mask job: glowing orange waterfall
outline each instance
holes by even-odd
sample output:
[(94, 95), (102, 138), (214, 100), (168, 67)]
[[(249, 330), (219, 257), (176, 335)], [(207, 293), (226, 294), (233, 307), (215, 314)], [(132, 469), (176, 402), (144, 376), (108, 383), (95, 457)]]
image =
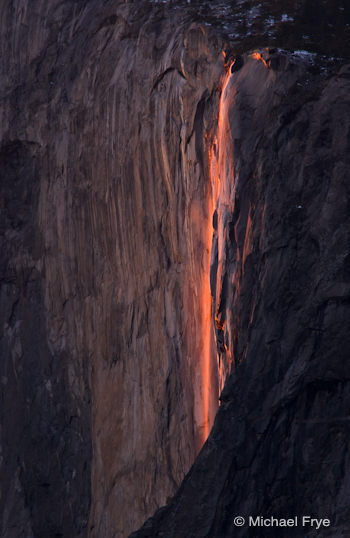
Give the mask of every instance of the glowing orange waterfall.
[[(208, 220), (207, 229), (202, 232), (205, 245), (203, 257), (204, 273), (201, 283), (202, 349), (201, 370), (201, 405), (202, 443), (206, 440), (214, 420), (218, 404), (218, 389), (221, 390), (224, 374), (219, 367), (219, 384), (215, 373), (213, 359), (216, 353), (216, 348), (214, 340), (214, 332), (212, 310), (212, 300), (210, 286), (210, 260), (213, 235), (212, 217), (215, 209), (226, 199), (226, 203), (230, 203), (227, 197), (228, 192), (225, 186), (227, 180), (232, 174), (232, 143), (228, 121), (228, 105), (232, 96), (232, 88), (228, 88), (230, 80), (230, 69), (224, 78), (219, 108), (218, 127), (217, 133), (212, 145), (209, 149), (210, 170), (211, 182), (208, 194), (208, 205), (207, 210)], [(227, 99), (228, 91), (230, 89), (230, 99)], [(223, 241), (218, 242), (222, 250)], [(219, 257), (223, 255), (220, 249)]]
[(232, 141), (228, 117), (228, 109), (233, 97), (233, 91), (229, 84), (231, 79), (231, 73), (229, 68), (224, 79), (219, 105), (218, 128), (217, 135), (214, 141), (214, 146), (212, 150), (211, 165), (212, 201), (213, 208), (216, 209), (219, 198), (223, 194), (227, 194), (226, 183), (227, 178), (233, 170), (233, 164), (231, 159), (232, 155)]
[(201, 305), (203, 320), (203, 348), (202, 371), (203, 395), (203, 416), (204, 420), (203, 443), (207, 438), (215, 415), (216, 409), (215, 402), (213, 402), (213, 383), (211, 377), (211, 370), (212, 358), (214, 355), (214, 348), (212, 338), (212, 302), (210, 286), (210, 255), (213, 232), (211, 218), (214, 208), (212, 203), (212, 199), (209, 195), (208, 200), (208, 209), (209, 221), (206, 232), (205, 243), (206, 247), (205, 252), (206, 258), (205, 263), (207, 270), (202, 285), (202, 305)]
[[(231, 65), (229, 67), (223, 81), (222, 89), (219, 106), (218, 125), (217, 134), (212, 144), (210, 159), (210, 167), (212, 198), (211, 203), (213, 210), (217, 209), (218, 259), (216, 301), (218, 304), (225, 266), (225, 216), (229, 210), (234, 204), (234, 148), (229, 121), (229, 110), (235, 97), (235, 87), (231, 73)], [(219, 393), (222, 390), (227, 373), (232, 361), (230, 347), (228, 348), (224, 345), (225, 361), (218, 361)], [(225, 321), (216, 316), (217, 312), (217, 303), (215, 306), (215, 321), (217, 329), (224, 330), (225, 325)]]

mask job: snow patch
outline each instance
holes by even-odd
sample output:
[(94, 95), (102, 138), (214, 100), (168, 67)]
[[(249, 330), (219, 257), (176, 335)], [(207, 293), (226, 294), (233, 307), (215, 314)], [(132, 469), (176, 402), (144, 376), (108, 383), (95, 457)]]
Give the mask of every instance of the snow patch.
[(283, 15), (282, 13), (281, 20), (283, 22), (290, 22), (294, 21), (294, 18), (285, 13)]
[(294, 50), (293, 55), (298, 57), (304, 60), (311, 61), (315, 60), (314, 59), (317, 55), (316, 53), (312, 53), (305, 50)]

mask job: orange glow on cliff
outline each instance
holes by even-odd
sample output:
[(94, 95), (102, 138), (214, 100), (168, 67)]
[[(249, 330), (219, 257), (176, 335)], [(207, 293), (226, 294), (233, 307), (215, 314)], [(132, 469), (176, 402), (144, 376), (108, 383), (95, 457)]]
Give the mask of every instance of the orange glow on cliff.
[[(221, 218), (223, 207), (232, 205), (232, 197), (234, 178), (233, 155), (233, 143), (228, 116), (229, 109), (235, 96), (235, 85), (230, 85), (231, 77), (231, 67), (234, 61), (231, 60), (230, 64), (225, 66), (225, 75), (223, 79), (219, 108), (217, 133), (209, 150), (209, 156), (212, 194), (211, 198), (213, 211), (217, 209), (217, 213), (218, 221), (217, 225), (218, 243), (218, 252), (217, 287), (216, 291), (217, 303), (220, 292), (225, 261), (225, 256), (224, 223)], [(225, 326), (225, 322), (217, 313), (218, 303), (215, 306), (215, 327), (217, 332), (221, 334), (222, 341), (218, 342), (217, 362), (218, 378), (218, 388), (221, 393), (227, 373), (227, 367), (230, 371), (232, 360), (232, 355), (224, 340)], [(225, 359), (221, 360), (224, 355)]]
[[(193, 326), (192, 330), (196, 331), (197, 338), (191, 339), (189, 346), (191, 353), (198, 357), (198, 365), (194, 373), (193, 383), (194, 395), (194, 418), (198, 452), (206, 440), (215, 416), (218, 405), (216, 396), (217, 390), (217, 382), (214, 367), (215, 353), (212, 318), (210, 280), (209, 276), (210, 268), (210, 258), (213, 229), (211, 225), (211, 219), (213, 210), (210, 185), (207, 184), (207, 192), (204, 199), (207, 205), (203, 205), (203, 198), (191, 204), (191, 221), (194, 239), (200, 238), (198, 245), (198, 251), (201, 257), (200, 264), (200, 271), (193, 272), (193, 287), (197, 301), (195, 305), (196, 310), (194, 314), (199, 314), (193, 321)], [(207, 225), (203, 226), (204, 221)]]
[(226, 92), (231, 76), (231, 63), (224, 78), (219, 107), (218, 126), (217, 137), (214, 142), (211, 152), (211, 172), (212, 194), (212, 205), (215, 210), (221, 191), (224, 185), (221, 185), (222, 181), (227, 174), (225, 168), (225, 164), (231, 164), (229, 159), (227, 162), (227, 145), (231, 140), (230, 128), (227, 120), (228, 112), (227, 108)]
[[(225, 129), (227, 129), (227, 122), (224, 121), (226, 111), (223, 103), (225, 93), (230, 77), (230, 70), (232, 62), (224, 64), (226, 74), (223, 83), (220, 101), (218, 123), (217, 137), (213, 140), (208, 152), (211, 182), (211, 187), (208, 198), (208, 212), (209, 218), (206, 232), (205, 245), (205, 250), (208, 257), (205, 262), (206, 268), (206, 277), (203, 282), (202, 289), (202, 303), (201, 307), (202, 311), (203, 349), (203, 356), (201, 364), (202, 371), (203, 403), (204, 437), (203, 442), (207, 439), (212, 424), (214, 419), (218, 400), (217, 388), (214, 389), (214, 384), (211, 373), (211, 366), (215, 353), (212, 338), (213, 325), (212, 320), (212, 299), (210, 287), (210, 264), (211, 250), (213, 235), (212, 218), (222, 187), (220, 174), (222, 172), (220, 164), (220, 159), (224, 158), (225, 152), (222, 152), (220, 145), (225, 139)], [(225, 62), (225, 52), (223, 51), (224, 60)], [(220, 323), (216, 318), (216, 324)], [(223, 377), (219, 373), (219, 378)]]
[[(229, 119), (229, 111), (232, 106), (236, 96), (236, 83), (230, 69), (236, 60), (223, 51), (225, 73), (222, 80), (222, 87), (219, 105), (217, 129), (216, 133), (207, 134), (209, 167), (210, 173), (210, 192), (208, 198), (208, 220), (207, 229), (202, 235), (205, 245), (205, 251), (203, 259), (205, 276), (201, 284), (201, 309), (202, 351), (201, 370), (202, 404), (201, 421), (204, 440), (208, 437), (218, 403), (218, 397), (223, 387), (227, 375), (231, 370), (233, 359), (232, 343), (228, 339), (233, 337), (226, 333), (226, 328), (231, 326), (232, 320), (223, 318), (219, 311), (219, 301), (221, 293), (222, 283), (226, 269), (226, 255), (225, 251), (227, 224), (223, 215), (227, 214), (228, 207), (231, 211), (234, 205), (235, 193), (234, 146)], [(216, 303), (213, 309), (210, 285), (210, 261), (213, 236), (212, 216), (217, 209), (218, 264), (216, 278)], [(213, 359), (217, 355), (217, 378), (214, 384)], [(251, 248), (248, 237), (246, 242), (244, 255), (247, 256)], [(253, 57), (267, 65), (260, 53), (254, 53)], [(214, 342), (214, 326), (217, 336), (217, 343)], [(213, 322), (213, 311), (215, 316)]]
[(224, 330), (225, 324), (225, 322), (218, 319), (217, 315), (215, 318), (215, 320), (216, 328), (220, 330)]
[(211, 326), (212, 322), (211, 307), (212, 302), (211, 297), (209, 273), (210, 271), (210, 252), (212, 240), (212, 229), (210, 216), (212, 215), (212, 203), (209, 196), (209, 226), (207, 227), (206, 240), (206, 245), (205, 254), (207, 258), (205, 261), (208, 268), (208, 271), (203, 280), (202, 291), (202, 303), (201, 307), (202, 313), (203, 343), (203, 358), (201, 362), (202, 371), (203, 401), (203, 418), (204, 422), (203, 437), (203, 443), (207, 439), (211, 425), (211, 416), (212, 414), (210, 408), (212, 388), (211, 375), (211, 359), (212, 355), (211, 348)]
[(251, 54), (251, 57), (259, 61), (262, 61), (266, 68), (268, 68), (267, 64), (263, 57), (261, 53), (257, 52), (255, 52)]

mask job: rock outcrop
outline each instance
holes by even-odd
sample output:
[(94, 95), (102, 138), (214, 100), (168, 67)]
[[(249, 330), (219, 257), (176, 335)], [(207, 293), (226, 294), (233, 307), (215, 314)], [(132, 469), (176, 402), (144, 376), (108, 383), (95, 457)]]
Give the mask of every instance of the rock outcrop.
[[(164, 6), (87, 2), (54, 1), (33, 10), (25, 0), (3, 6), (3, 67), (1, 140), (2, 238), (2, 381), (3, 385), (2, 428), (2, 534), (7, 537), (32, 536), (126, 536), (174, 494), (206, 438), (218, 405), (218, 394), (209, 284), (211, 221), (206, 142), (207, 125), (218, 102), (217, 84), (223, 69), (222, 48), (214, 34), (202, 26), (185, 23), (181, 14), (170, 17)], [(202, 349), (206, 347), (206, 361), (203, 367)]]
[[(329, 517), (331, 528), (322, 528), (320, 536), (346, 536), (349, 532), (349, 435), (347, 405), (350, 387), (349, 349), (350, 335), (348, 268), (349, 250), (349, 152), (350, 68), (344, 65), (334, 77), (316, 76), (317, 69), (288, 54), (263, 51), (245, 56), (243, 66), (228, 78), (222, 98), (213, 167), (217, 196), (211, 275), (218, 344), (224, 371), (231, 371), (221, 395), (221, 403), (212, 432), (177, 494), (170, 504), (155, 514), (133, 538), (182, 537), (276, 536), (282, 529), (235, 527), (234, 516), (286, 518), (296, 516)], [(307, 525), (303, 528), (283, 529), (283, 536), (314, 536), (315, 530)]]
[[(330, 517), (341, 533), (347, 526), (348, 440), (346, 405), (348, 394), (349, 223), (348, 216), (349, 69), (345, 66), (336, 74), (289, 54), (266, 50), (237, 57), (212, 26), (191, 20), (183, 6), (89, 0), (37, 2), (5, 1), (1, 8), (1, 44), (2, 62), (0, 154), (1, 196), (1, 439), (1, 535), (7, 538), (74, 536), (124, 538), (161, 506), (171, 501), (134, 536), (241, 536), (231, 527), (234, 514), (295, 515), (303, 508), (320, 517)], [(202, 449), (217, 412), (219, 388), (225, 385), (210, 438)], [(171, 499), (199, 452), (199, 456), (175, 497)]]

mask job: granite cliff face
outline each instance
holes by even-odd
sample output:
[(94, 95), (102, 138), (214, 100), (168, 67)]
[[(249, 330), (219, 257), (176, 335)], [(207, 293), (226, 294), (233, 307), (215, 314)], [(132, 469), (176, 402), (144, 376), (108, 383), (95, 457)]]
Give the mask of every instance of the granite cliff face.
[(236, 528), (234, 516), (257, 516), (286, 518), (294, 516), (330, 517), (331, 527), (320, 530), (320, 536), (345, 536), (349, 534), (349, 436), (347, 408), (349, 395), (349, 347), (350, 343), (348, 266), (349, 252), (349, 143), (350, 67), (344, 65), (335, 77), (320, 77), (305, 63), (290, 55), (275, 51), (261, 51), (239, 59), (240, 68), (227, 77), (220, 105), (219, 124), (213, 155), (213, 182), (217, 200), (214, 221), (211, 278), (218, 347), (223, 371), (229, 371), (212, 432), (177, 494), (169, 505), (155, 514), (134, 537), (175, 537), (278, 536), (314, 536), (315, 530), (307, 526), (302, 529)]
[[(1, 140), (2, 236), (2, 381), (3, 385), (2, 428), (2, 535), (7, 536), (125, 536), (174, 493), (206, 438), (218, 404), (214, 347), (211, 343), (209, 271), (211, 241), (205, 134), (210, 117), (209, 98), (217, 105), (216, 87), (224, 66), (218, 39), (200, 26), (169, 18), (161, 7), (89, 3), (54, 2), (32, 9), (26, 1), (3, 5), (3, 68)], [(207, 347), (205, 367), (202, 363), (202, 348)]]
[(1, 451), (1, 535), (7, 538), (63, 536), (125, 537), (174, 495), (201, 448), (214, 421), (220, 387), (225, 384), (213, 431), (174, 499), (134, 536), (232, 536), (232, 514), (299, 512), (305, 506), (317, 516), (332, 516), (341, 533), (347, 517), (348, 443), (346, 407), (348, 388), (349, 223), (348, 214), (349, 70), (345, 65), (337, 75), (289, 54), (268, 50), (236, 57), (214, 28), (193, 21), (176, 6), (89, 1), (36, 3), (20, 0), (1, 4), (1, 51), (2, 57), (0, 174), (1, 178)]

